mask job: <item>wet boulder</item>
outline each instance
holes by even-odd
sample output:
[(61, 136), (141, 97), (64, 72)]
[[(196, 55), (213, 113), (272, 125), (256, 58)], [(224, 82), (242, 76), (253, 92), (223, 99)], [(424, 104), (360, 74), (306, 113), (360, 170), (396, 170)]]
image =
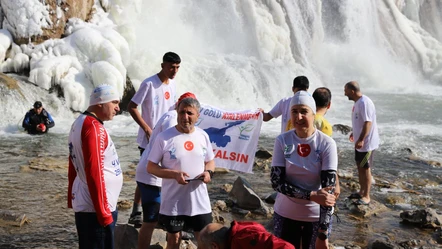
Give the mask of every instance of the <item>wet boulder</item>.
[(229, 184), (223, 184), (221, 188), (222, 191), (226, 193), (230, 193), (233, 187), (233, 185)]
[(278, 193), (279, 192), (274, 192), (267, 195), (268, 196), (263, 197), (263, 199), (266, 203), (273, 204), (275, 203), (276, 197)]
[(388, 209), (386, 206), (381, 203), (374, 200), (371, 200), (369, 204), (363, 203), (358, 199), (353, 199), (347, 198), (345, 199), (344, 200), (344, 204), (346, 208), (350, 210), (351, 213), (364, 217), (364, 218), (372, 216), (378, 214), (378, 213), (387, 211)]
[(345, 135), (350, 134), (348, 133), (352, 132), (352, 127), (351, 127), (347, 125), (340, 124), (336, 124), (334, 125), (333, 126), (333, 131), (335, 132), (339, 132)]
[(120, 113), (124, 112), (122, 111), (127, 111), (127, 107), (135, 93), (136, 93), (135, 89), (129, 76), (127, 74), (126, 77), (126, 85), (124, 89), (123, 96), (123, 97), (119, 105), (120, 109)]
[(114, 236), (115, 242), (115, 248), (120, 249), (135, 249), (137, 248), (138, 238), (138, 232), (136, 228), (130, 225), (126, 224), (117, 224), (115, 228)]
[(217, 200), (212, 206), (213, 206), (212, 209), (217, 210), (223, 211), (227, 211), (228, 209), (226, 202), (221, 200)]
[(427, 209), (416, 210), (412, 210), (404, 211), (400, 213), (400, 218), (403, 219), (403, 222), (411, 223), (424, 228), (432, 228), (441, 227), (442, 221), (441, 223), (441, 218), (436, 212), (436, 211), (430, 208), (425, 208)]
[(25, 214), (21, 214), (13, 211), (7, 210), (0, 210), (0, 226), (15, 226), (20, 227), (29, 222)]
[(242, 177), (238, 177), (235, 181), (232, 189), (228, 196), (235, 198), (237, 206), (241, 209), (251, 210), (250, 211), (268, 216), (272, 213), (271, 209), (267, 206), (255, 192), (251, 187), (250, 183), (246, 179)]
[(399, 249), (400, 247), (392, 242), (386, 239), (381, 239), (383, 240), (375, 240), (372, 244), (372, 248), (381, 249)]
[(227, 223), (226, 222), (226, 218), (220, 214), (221, 213), (217, 210), (213, 210), (212, 213), (212, 222), (223, 224)]
[(264, 159), (268, 159), (272, 157), (271, 151), (270, 153), (268, 150), (261, 148), (257, 151), (256, 150), (255, 157), (257, 158)]

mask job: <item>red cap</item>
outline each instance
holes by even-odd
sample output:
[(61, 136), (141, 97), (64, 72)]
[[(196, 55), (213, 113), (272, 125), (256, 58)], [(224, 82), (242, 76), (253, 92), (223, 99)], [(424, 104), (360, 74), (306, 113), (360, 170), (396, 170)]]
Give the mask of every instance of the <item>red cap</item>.
[(187, 93), (182, 94), (179, 98), (176, 104), (178, 107), (178, 105), (182, 100), (186, 98), (190, 98), (197, 99), (195, 95), (194, 94), (190, 92), (185, 92)]

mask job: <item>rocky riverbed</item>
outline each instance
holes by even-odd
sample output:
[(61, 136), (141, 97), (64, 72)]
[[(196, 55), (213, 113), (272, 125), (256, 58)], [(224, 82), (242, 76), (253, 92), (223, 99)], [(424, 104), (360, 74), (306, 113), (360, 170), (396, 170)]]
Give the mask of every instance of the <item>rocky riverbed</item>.
[[(442, 181), (440, 175), (441, 170), (435, 166), (418, 160), (410, 160), (407, 153), (397, 157), (380, 152), (376, 154), (377, 167), (374, 171), (373, 200), (368, 207), (356, 208), (345, 198), (358, 186), (352, 159), (352, 153), (341, 151), (339, 157), (342, 192), (337, 205), (338, 212), (333, 225), (331, 244), (336, 248), (439, 248), (437, 241), (441, 242), (437, 212), (442, 201), (440, 185)], [(67, 174), (67, 148), (65, 135), (50, 134), (39, 137), (0, 137), (0, 217), (0, 248), (77, 248), (76, 232), (72, 210), (66, 208)], [(270, 159), (256, 158), (253, 175), (234, 172), (218, 172), (209, 186), (209, 190), (216, 219), (228, 225), (231, 220), (254, 220), (264, 224), (271, 231), (271, 218), (263, 212), (242, 209), (235, 204), (235, 198), (228, 194), (239, 176), (246, 180), (257, 196), (264, 198), (274, 192), (271, 188), (269, 179), (270, 169)], [(115, 137), (115, 141), (125, 173), (124, 184), (120, 197), (121, 203), (118, 222), (122, 227), (127, 222), (135, 186), (134, 177), (138, 156), (132, 137)], [(271, 152), (273, 142), (271, 138), (261, 138), (260, 147)], [(165, 237), (163, 230), (158, 230), (153, 241), (163, 245)], [(424, 210), (431, 207), (433, 212), (400, 215), (406, 210)], [(136, 238), (127, 236), (124, 238), (133, 240), (124, 242), (125, 248), (130, 248)], [(272, 204), (266, 203), (269, 213), (272, 209)], [(188, 241), (185, 247), (193, 248)], [(11, 216), (21, 220), (11, 220)]]

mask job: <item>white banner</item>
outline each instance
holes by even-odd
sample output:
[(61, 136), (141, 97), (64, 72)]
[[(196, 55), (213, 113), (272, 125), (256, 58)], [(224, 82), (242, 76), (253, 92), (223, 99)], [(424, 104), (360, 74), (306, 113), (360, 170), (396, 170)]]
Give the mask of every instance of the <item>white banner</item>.
[(196, 125), (208, 133), (214, 150), (216, 167), (220, 167), (248, 173), (252, 173), (253, 166), (263, 118), (261, 112), (257, 110), (233, 111), (225, 111), (205, 104), (201, 104), (200, 117)]

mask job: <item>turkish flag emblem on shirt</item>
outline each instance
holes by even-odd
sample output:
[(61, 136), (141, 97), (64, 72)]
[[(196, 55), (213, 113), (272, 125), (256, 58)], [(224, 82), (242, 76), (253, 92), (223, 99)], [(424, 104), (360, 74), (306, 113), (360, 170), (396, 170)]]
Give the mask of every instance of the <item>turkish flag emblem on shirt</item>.
[(311, 150), (311, 148), (309, 144), (298, 144), (297, 151), (299, 156), (300, 155), (302, 157), (306, 157), (310, 154)]
[(184, 144), (184, 148), (188, 151), (189, 151), (193, 150), (194, 146), (193, 142), (191, 141), (186, 141)]
[(164, 96), (167, 101), (170, 97), (170, 93), (169, 92), (165, 92)]

